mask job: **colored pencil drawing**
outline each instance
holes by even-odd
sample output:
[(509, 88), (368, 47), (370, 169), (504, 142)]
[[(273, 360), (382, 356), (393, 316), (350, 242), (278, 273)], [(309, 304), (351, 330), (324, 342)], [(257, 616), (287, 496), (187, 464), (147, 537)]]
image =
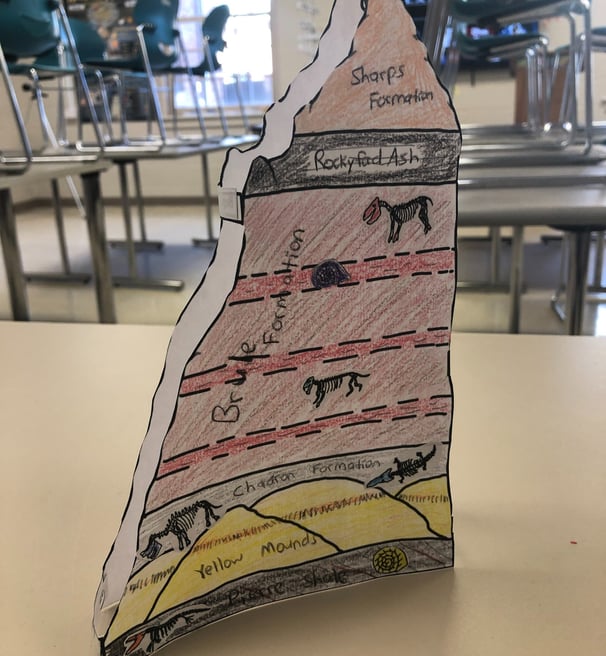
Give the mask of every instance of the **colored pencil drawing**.
[(450, 330), (455, 288), (456, 181), (460, 146), (460, 129), (449, 99), (426, 60), (425, 51), (400, 0), (338, 0), (315, 62), (301, 73), (285, 97), (269, 110), (261, 143), (247, 152), (230, 151), (222, 176), (222, 192), (232, 201), (222, 205), (222, 228), (215, 260), (176, 326), (120, 532), (107, 561), (96, 601), (95, 626), (105, 655), (148, 654), (199, 627), (251, 607), (372, 579), (453, 566), (453, 539), (448, 471), (453, 401), (449, 367)]

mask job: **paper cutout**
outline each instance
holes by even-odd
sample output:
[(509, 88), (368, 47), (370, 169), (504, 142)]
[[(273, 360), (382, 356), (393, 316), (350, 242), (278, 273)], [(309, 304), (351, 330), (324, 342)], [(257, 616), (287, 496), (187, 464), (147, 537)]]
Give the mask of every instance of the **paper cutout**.
[(196, 628), (245, 609), (294, 596), (388, 576), (452, 566), (453, 552), (448, 466), (453, 397), (449, 371), (450, 328), (455, 287), (456, 182), (461, 132), (448, 96), (435, 77), (401, 0), (337, 0), (314, 63), (298, 75), (285, 97), (268, 111), (262, 142), (248, 152), (230, 151), (221, 178), (222, 229), (214, 261), (176, 326), (133, 481), (131, 496), (117, 539), (106, 563), (95, 606), (95, 627), (106, 655), (148, 654)]

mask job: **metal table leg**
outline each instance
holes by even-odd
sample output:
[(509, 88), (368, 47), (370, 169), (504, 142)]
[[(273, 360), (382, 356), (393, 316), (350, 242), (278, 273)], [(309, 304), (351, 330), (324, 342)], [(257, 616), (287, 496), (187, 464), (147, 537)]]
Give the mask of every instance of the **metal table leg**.
[(136, 258), (136, 252), (132, 229), (132, 220), (130, 206), (130, 199), (126, 169), (126, 162), (118, 162), (121, 191), (122, 205), (126, 236), (126, 244), (128, 255), (128, 276), (113, 276), (113, 282), (117, 286), (146, 289), (154, 289), (180, 291), (184, 286), (184, 282), (180, 280), (166, 279), (153, 279), (140, 277), (138, 273)]
[(94, 275), (94, 280), (100, 323), (116, 323), (116, 318), (111, 273), (107, 248), (107, 243), (105, 231), (104, 214), (100, 191), (99, 172), (81, 175), (84, 193), (84, 201)]
[(26, 321), (30, 319), (27, 300), (26, 287), (20, 252), (18, 247), (16, 229), (16, 224), (12, 201), (12, 197), (9, 189), (0, 189), (0, 238), (8, 284), (11, 307), (14, 321)]
[(208, 169), (208, 154), (204, 152), (201, 153), (202, 169), (203, 187), (205, 203), (207, 230), (207, 239), (196, 238), (192, 239), (193, 245), (199, 247), (215, 247), (217, 239), (213, 236), (212, 217), (212, 205), (210, 191), (210, 185)]
[(522, 291), (523, 273), (524, 226), (515, 226), (513, 229), (513, 242), (511, 262), (510, 285), (510, 302), (509, 333), (520, 333), (520, 311)]
[[(133, 236), (130, 242), (127, 240), (111, 240), (110, 245), (115, 248), (131, 248), (131, 244), (136, 252), (151, 251), (161, 251), (165, 243), (156, 240), (152, 241), (147, 238), (147, 233), (145, 223), (145, 212), (139, 165), (137, 159), (127, 161), (119, 162), (121, 181), (121, 188), (124, 189), (125, 183), (122, 182), (122, 176), (126, 176), (126, 165), (131, 163), (133, 172), (133, 180), (134, 184), (140, 234), (140, 240), (135, 240)], [(130, 203), (128, 191), (126, 196), (122, 190), (122, 199), (123, 209), (125, 201)]]
[(582, 331), (583, 316), (585, 301), (590, 248), (591, 242), (591, 232), (587, 230), (571, 232), (570, 257), (569, 261), (566, 306), (566, 331), (568, 335), (580, 335)]

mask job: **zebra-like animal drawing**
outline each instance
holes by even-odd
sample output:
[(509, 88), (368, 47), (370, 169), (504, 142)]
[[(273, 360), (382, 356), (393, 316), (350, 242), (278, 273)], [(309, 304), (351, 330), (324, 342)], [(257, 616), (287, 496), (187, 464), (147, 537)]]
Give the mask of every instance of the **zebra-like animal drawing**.
[(189, 529), (193, 526), (199, 509), (203, 508), (205, 512), (205, 518), (206, 528), (210, 527), (212, 519), (216, 520), (220, 519), (212, 510), (220, 508), (206, 500), (199, 500), (188, 506), (171, 514), (163, 531), (150, 535), (147, 547), (140, 553), (142, 557), (152, 560), (158, 556), (162, 548), (159, 538), (165, 537), (171, 533), (177, 537), (180, 551), (191, 544), (188, 534)]
[(303, 391), (308, 395), (310, 395), (314, 385), (316, 389), (316, 396), (313, 405), (318, 408), (328, 393), (339, 389), (345, 380), (348, 379), (348, 391), (346, 397), (354, 392), (354, 389), (362, 390), (363, 386), (357, 379), (362, 378), (369, 377), (370, 374), (361, 374), (357, 372), (350, 371), (322, 379), (317, 379), (312, 376), (306, 379), (303, 385)]
[(202, 611), (198, 610), (191, 610), (174, 616), (162, 624), (150, 627), (127, 637), (124, 641), (125, 651), (125, 655), (129, 656), (135, 652), (151, 654), (158, 646), (165, 644), (178, 629), (187, 627), (193, 625)]
[(390, 219), (390, 230), (388, 238), (388, 243), (394, 243), (399, 241), (400, 233), (403, 224), (412, 220), (418, 212), (418, 217), (422, 222), (424, 230), (424, 234), (427, 234), (432, 227), (429, 221), (428, 206), (428, 202), (433, 205), (433, 201), (427, 196), (422, 195), (404, 203), (392, 206), (378, 197), (373, 200), (364, 212), (363, 219), (368, 225), (372, 225), (378, 220), (381, 215), (381, 209), (384, 208), (388, 211)]

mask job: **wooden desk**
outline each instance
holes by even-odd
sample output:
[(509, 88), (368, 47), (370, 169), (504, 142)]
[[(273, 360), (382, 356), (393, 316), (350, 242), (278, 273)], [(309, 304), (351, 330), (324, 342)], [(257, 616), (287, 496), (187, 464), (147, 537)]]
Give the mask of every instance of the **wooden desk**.
[(110, 268), (108, 259), (103, 208), (101, 202), (101, 196), (99, 179), (100, 173), (111, 165), (107, 162), (84, 163), (78, 162), (64, 163), (33, 163), (26, 172), (18, 175), (0, 175), (0, 237), (9, 289), (10, 301), (14, 319), (22, 321), (29, 320), (26, 285), (20, 253), (17, 241), (16, 226), (12, 198), (11, 189), (19, 185), (29, 185), (45, 181), (76, 175), (81, 177), (83, 189), (86, 218), (89, 237), (97, 303), (100, 323), (114, 323), (116, 319)]
[[(390, 578), (257, 609), (204, 628), (161, 651), (168, 656), (263, 656), (286, 653), (290, 656), (404, 654), (419, 656), (603, 656), (606, 642), (606, 445), (602, 407), (606, 392), (606, 340), (598, 338), (454, 334), (452, 352), (455, 403), (451, 475), (455, 519), (456, 563), (453, 570)], [(95, 656), (99, 652), (91, 627), (93, 600), (103, 563), (118, 528), (171, 329), (160, 327), (0, 323), (0, 414), (2, 418), (3, 472), (0, 482), (1, 525), (0, 614), (3, 653), (21, 656)]]

